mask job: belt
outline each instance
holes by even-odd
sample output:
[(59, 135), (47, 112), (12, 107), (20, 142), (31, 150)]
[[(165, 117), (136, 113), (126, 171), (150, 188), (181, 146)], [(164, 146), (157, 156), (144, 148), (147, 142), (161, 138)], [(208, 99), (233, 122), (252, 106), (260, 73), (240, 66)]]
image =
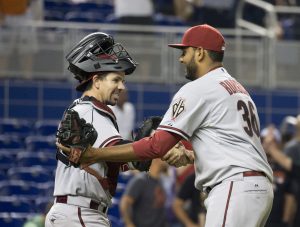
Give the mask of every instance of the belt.
[(259, 176), (263, 176), (266, 177), (266, 174), (264, 172), (256, 171), (245, 171), (247, 172), (243, 172), (243, 177)]
[[(266, 174), (264, 172), (256, 171), (246, 171), (242, 173), (243, 175), (243, 177), (260, 176), (262, 176), (266, 177)], [(205, 187), (207, 188), (203, 191), (208, 194), (209, 194), (210, 191), (216, 186), (222, 183), (222, 181), (210, 187)]]
[(100, 203), (91, 199), (85, 197), (77, 196), (69, 196), (65, 195), (63, 196), (56, 196), (56, 198), (55, 202), (57, 203), (61, 203), (85, 207), (102, 212), (102, 213), (107, 214), (108, 208), (108, 206)]

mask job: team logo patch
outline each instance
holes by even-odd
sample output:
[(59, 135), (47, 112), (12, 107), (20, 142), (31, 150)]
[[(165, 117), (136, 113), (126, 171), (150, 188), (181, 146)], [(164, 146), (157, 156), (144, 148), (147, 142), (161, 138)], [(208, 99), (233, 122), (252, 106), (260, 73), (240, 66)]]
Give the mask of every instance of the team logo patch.
[(181, 98), (173, 104), (172, 109), (172, 115), (173, 119), (177, 118), (180, 114), (184, 112), (185, 109), (184, 100)]

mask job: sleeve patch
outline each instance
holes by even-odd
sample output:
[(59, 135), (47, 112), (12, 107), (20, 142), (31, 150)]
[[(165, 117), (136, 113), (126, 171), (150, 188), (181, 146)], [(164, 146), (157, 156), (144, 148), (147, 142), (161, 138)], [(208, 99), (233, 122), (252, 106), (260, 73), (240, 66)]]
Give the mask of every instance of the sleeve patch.
[(185, 111), (185, 100), (183, 98), (179, 98), (172, 106), (172, 120), (174, 120), (176, 118)]

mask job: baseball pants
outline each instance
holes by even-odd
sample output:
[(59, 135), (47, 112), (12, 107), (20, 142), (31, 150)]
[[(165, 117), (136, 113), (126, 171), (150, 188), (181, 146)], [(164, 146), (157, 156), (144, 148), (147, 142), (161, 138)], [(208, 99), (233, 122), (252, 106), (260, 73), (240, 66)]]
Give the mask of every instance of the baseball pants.
[(266, 176), (250, 176), (244, 177), (242, 172), (223, 181), (223, 182), (212, 189), (204, 203), (207, 209), (206, 222), (205, 227), (264, 227), (265, 224), (271, 211), (273, 200), (273, 189), (272, 184)]
[(45, 222), (45, 227), (67, 227), (65, 226), (74, 227), (111, 227), (110, 222), (105, 214), (99, 211), (88, 208), (72, 205), (60, 203), (55, 203), (47, 214)]

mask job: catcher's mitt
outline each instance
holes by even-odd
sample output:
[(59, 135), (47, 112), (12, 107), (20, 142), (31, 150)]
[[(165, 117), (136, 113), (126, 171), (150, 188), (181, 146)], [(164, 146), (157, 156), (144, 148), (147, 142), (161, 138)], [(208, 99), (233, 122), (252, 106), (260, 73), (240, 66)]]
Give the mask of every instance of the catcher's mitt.
[(76, 167), (80, 165), (79, 161), (81, 156), (85, 150), (89, 145), (93, 145), (97, 138), (97, 132), (94, 128), (92, 124), (88, 123), (83, 119), (79, 117), (78, 113), (74, 109), (69, 109), (65, 111), (62, 121), (61, 121), (56, 135), (58, 142), (67, 147), (71, 147), (71, 151), (69, 157), (70, 164)]
[[(157, 129), (162, 119), (161, 117), (157, 116), (152, 116), (145, 120), (142, 124), (138, 129), (136, 134), (134, 138), (134, 142), (135, 141), (142, 139), (142, 138), (150, 136), (152, 131)], [(132, 166), (136, 169), (140, 171), (149, 171), (150, 165), (151, 167), (152, 160), (149, 160), (145, 161), (135, 161), (131, 162)]]

